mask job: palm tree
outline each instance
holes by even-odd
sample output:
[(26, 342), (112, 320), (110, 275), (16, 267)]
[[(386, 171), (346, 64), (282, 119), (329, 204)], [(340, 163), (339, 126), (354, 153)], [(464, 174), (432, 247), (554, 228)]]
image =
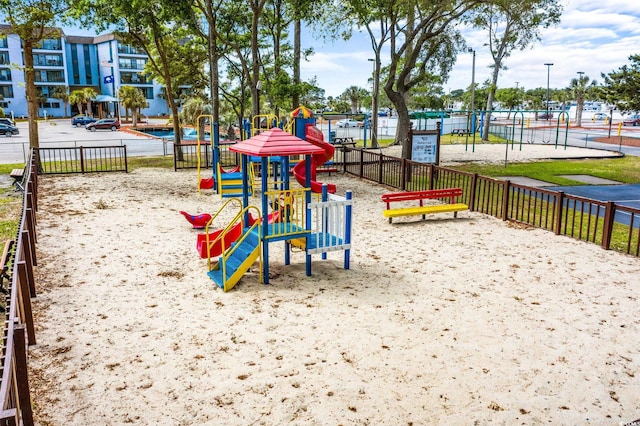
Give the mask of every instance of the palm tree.
[(83, 111), (82, 105), (84, 101), (84, 94), (82, 90), (74, 90), (69, 94), (68, 98), (68, 102), (76, 105), (78, 109), (78, 113), (82, 115)]
[(181, 117), (183, 122), (191, 125), (195, 127), (197, 126), (197, 120), (198, 116), (203, 115), (211, 115), (211, 105), (207, 101), (200, 97), (191, 97), (186, 100), (183, 105), (182, 110)]
[(93, 116), (92, 111), (91, 102), (97, 97), (97, 93), (96, 92), (93, 88), (87, 87), (82, 90), (82, 91), (84, 98), (84, 100), (83, 100), (86, 104), (87, 115), (92, 116)]
[(69, 88), (68, 86), (55, 86), (54, 91), (50, 94), (50, 98), (59, 99), (63, 102), (64, 108), (64, 112), (62, 116), (67, 117), (68, 106), (70, 101)]
[(128, 119), (128, 111), (131, 110), (132, 114), (132, 122), (133, 126), (137, 126), (138, 116), (140, 109), (148, 107), (148, 102), (142, 90), (132, 86), (121, 86), (118, 92), (120, 102), (125, 109), (125, 119)]
[(590, 82), (590, 78), (588, 76), (580, 74), (579, 78), (575, 78), (571, 80), (569, 89), (571, 90), (572, 94), (575, 99), (577, 104), (576, 117), (576, 124), (579, 128), (581, 125), (582, 115), (584, 104), (585, 99), (585, 95), (589, 90), (597, 85), (597, 83), (595, 80)]
[(367, 89), (363, 89), (356, 86), (351, 86), (343, 93), (348, 99), (351, 106), (351, 112), (354, 114), (358, 112), (363, 99), (368, 95)]

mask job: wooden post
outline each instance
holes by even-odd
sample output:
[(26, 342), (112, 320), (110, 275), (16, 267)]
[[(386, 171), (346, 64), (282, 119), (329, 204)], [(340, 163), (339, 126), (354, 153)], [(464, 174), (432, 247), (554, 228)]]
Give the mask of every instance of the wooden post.
[(615, 214), (615, 203), (611, 201), (607, 201), (606, 206), (603, 228), (602, 247), (606, 250), (610, 249), (611, 240), (613, 229)]
[(554, 231), (556, 235), (560, 235), (561, 231), (562, 221), (562, 217), (564, 197), (564, 191), (559, 191), (556, 196), (555, 215), (556, 215), (555, 220)]
[(15, 360), (17, 392), (17, 398), (23, 425), (34, 425), (33, 417), (32, 404), (30, 396), (27, 366), (27, 356), (25, 342), (25, 334), (24, 325), (15, 324), (13, 336)]
[(476, 194), (477, 182), (478, 174), (474, 173), (471, 180), (470, 191), (468, 203), (470, 212), (471, 211), (475, 211), (475, 204)]
[(508, 219), (508, 212), (507, 214), (508, 208), (509, 199), (510, 181), (508, 180), (507, 179), (503, 185), (503, 190), (502, 211), (502, 220), (505, 221)]
[(21, 304), (22, 304), (21, 310), (23, 314), (23, 318), (20, 319), (27, 325), (28, 340), (28, 344), (32, 345), (36, 344), (36, 339), (34, 327), (31, 299), (31, 286), (27, 276), (27, 266), (24, 261), (20, 261), (17, 263), (18, 269), (18, 275)]

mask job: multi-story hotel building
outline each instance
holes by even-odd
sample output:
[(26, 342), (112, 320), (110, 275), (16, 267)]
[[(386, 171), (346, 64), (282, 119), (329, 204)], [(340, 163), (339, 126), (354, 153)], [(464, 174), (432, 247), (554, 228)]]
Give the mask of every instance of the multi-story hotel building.
[[(39, 117), (64, 117), (86, 112), (79, 111), (76, 105), (65, 105), (62, 100), (56, 97), (56, 91), (68, 89), (67, 93), (88, 87), (93, 88), (98, 95), (93, 104), (92, 111), (95, 116), (117, 115), (117, 96), (119, 88), (123, 86), (133, 86), (142, 90), (148, 101), (149, 107), (141, 111), (145, 116), (169, 115), (170, 112), (163, 97), (163, 86), (146, 76), (144, 68), (148, 57), (144, 52), (120, 42), (113, 33), (94, 37), (66, 35), (60, 30), (60, 37), (43, 40), (33, 51), (35, 74), (35, 82), (40, 100)], [(0, 105), (7, 116), (26, 117), (28, 113), (25, 90), (24, 61), (24, 53), (19, 36), (10, 32), (10, 26), (0, 25), (5, 35), (0, 34)]]

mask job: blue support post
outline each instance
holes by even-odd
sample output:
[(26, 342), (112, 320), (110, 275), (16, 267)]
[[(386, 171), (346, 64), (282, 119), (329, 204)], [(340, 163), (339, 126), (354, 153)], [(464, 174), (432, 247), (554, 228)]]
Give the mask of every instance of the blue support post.
[[(311, 202), (311, 191), (305, 191), (305, 207), (306, 211), (305, 224), (305, 229), (310, 231), (311, 227), (311, 212), (309, 206)], [(306, 188), (311, 188), (311, 166), (312, 156), (308, 154), (305, 157), (305, 178)], [(310, 277), (312, 272), (311, 267), (311, 256), (307, 250), (306, 255), (306, 275)], [(307, 241), (306, 246), (308, 246), (308, 233), (305, 241)]]
[[(322, 224), (322, 235), (324, 235), (325, 240), (328, 240), (330, 237), (328, 233), (329, 232), (328, 225), (328, 217), (325, 217)], [(322, 192), (321, 199), (323, 203), (327, 201), (328, 197), (328, 186), (326, 183), (322, 185)], [(327, 253), (323, 252), (321, 256), (322, 259), (325, 260), (327, 259)], [(328, 241), (323, 243), (327, 246)], [(318, 243), (318, 247), (320, 243), (318, 240), (317, 245)]]
[(213, 124), (213, 134), (209, 136), (212, 141), (212, 176), (214, 184), (213, 185), (214, 191), (218, 192), (217, 191), (217, 175), (219, 160), (220, 153), (219, 152), (219, 125), (217, 122)]
[[(289, 156), (283, 156), (282, 160), (283, 178), (283, 183), (284, 187), (283, 190), (287, 191), (290, 189), (289, 180), (289, 172), (288, 174), (289, 166)], [(285, 255), (285, 265), (290, 265), (290, 254), (291, 244), (287, 241), (285, 241), (285, 247), (284, 245)], [(285, 211), (285, 205), (280, 207)], [(286, 215), (290, 214), (287, 211)]]
[(268, 165), (268, 157), (262, 157), (261, 162), (262, 174), (261, 172), (262, 198), (262, 239), (263, 261), (263, 276), (264, 284), (269, 284), (269, 253), (267, 236), (268, 238), (268, 196), (263, 188), (267, 188), (268, 182), (268, 173), (266, 172)]
[[(346, 212), (345, 225), (346, 226), (345, 241), (346, 244), (350, 244), (351, 240), (351, 234), (352, 212), (352, 206), (348, 205), (346, 208)], [(350, 249), (346, 249), (344, 253), (344, 269), (350, 269)], [(346, 200), (352, 200), (352, 191), (346, 191)]]

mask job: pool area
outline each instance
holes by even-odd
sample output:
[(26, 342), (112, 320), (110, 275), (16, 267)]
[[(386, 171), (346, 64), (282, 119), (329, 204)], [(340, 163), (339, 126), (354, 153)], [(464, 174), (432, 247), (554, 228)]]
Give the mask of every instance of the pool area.
[[(135, 128), (134, 130), (138, 132), (143, 133), (155, 137), (155, 138), (173, 140), (174, 138), (174, 132), (172, 127), (157, 127), (147, 127)], [(197, 130), (190, 128), (184, 128), (182, 132), (182, 140), (197, 140)], [(203, 140), (210, 140), (210, 134), (206, 132)]]

